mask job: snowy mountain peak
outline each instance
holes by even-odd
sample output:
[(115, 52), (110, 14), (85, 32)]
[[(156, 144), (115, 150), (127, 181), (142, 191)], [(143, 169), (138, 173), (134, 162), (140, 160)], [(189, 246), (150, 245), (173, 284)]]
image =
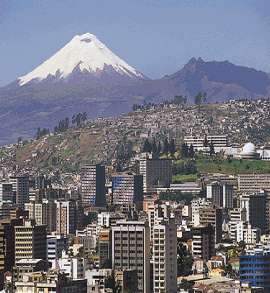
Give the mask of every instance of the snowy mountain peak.
[(77, 35), (61, 49), (50, 58), (44, 62), (31, 72), (18, 78), (19, 82), (21, 86), (33, 81), (41, 81), (52, 76), (58, 79), (66, 79), (75, 69), (85, 73), (97, 74), (109, 68), (112, 69), (118, 73), (129, 78), (144, 78), (143, 74), (142, 74), (128, 64), (115, 54), (93, 34), (89, 33), (86, 33), (81, 35)]

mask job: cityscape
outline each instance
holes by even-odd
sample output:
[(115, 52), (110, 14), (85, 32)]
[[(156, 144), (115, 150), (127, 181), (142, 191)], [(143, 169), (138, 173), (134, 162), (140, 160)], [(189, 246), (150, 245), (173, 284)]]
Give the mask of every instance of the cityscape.
[[(218, 44), (218, 32), (227, 34), (227, 17), (231, 12), (219, 0), (215, 5), (210, 1), (139, 1), (136, 6), (129, 0), (112, 3), (78, 0), (81, 19), (65, 19), (66, 15), (79, 13), (75, 4), (68, 0), (60, 3), (30, 0), (27, 4), (4, 0), (0, 3), (1, 31), (5, 35), (10, 52), (7, 57), (12, 64), (13, 41), (7, 37), (14, 32), (25, 41), (17, 45), (22, 55), (26, 41), (39, 40), (41, 45), (28, 45), (29, 51), (16, 66), (29, 72), (21, 75), (10, 69), (0, 74), (0, 293), (245, 293), (270, 293), (270, 73), (270, 68), (260, 66), (266, 59), (255, 58), (258, 63), (243, 63), (241, 46), (236, 43), (234, 63), (227, 61), (208, 61), (215, 59), (206, 54), (210, 49), (192, 45), (199, 37), (192, 38), (194, 31), (203, 34), (205, 16), (214, 17), (223, 11), (217, 29), (210, 22), (209, 41), (215, 36), (218, 49), (225, 54), (230, 51), (234, 38), (228, 39), (229, 47)], [(173, 69), (175, 73), (161, 77), (149, 77), (151, 72), (141, 65), (145, 73), (130, 65), (111, 50), (109, 46), (120, 52), (116, 44), (130, 43), (123, 51), (135, 53), (153, 67), (156, 59), (148, 60), (141, 51), (143, 38), (161, 38), (163, 29), (155, 13), (162, 15), (165, 26), (171, 27), (164, 39), (171, 38), (166, 46), (180, 45), (186, 36), (177, 34), (182, 25), (189, 35), (191, 53), (204, 56), (181, 61), (184, 65)], [(241, 14), (244, 8), (255, 19), (264, 12), (261, 5), (240, 0), (231, 23), (247, 19)], [(43, 43), (43, 38), (59, 41), (45, 59), (36, 52), (41, 49), (50, 50)], [(87, 27), (91, 25), (109, 42), (105, 45), (95, 34), (88, 32), (72, 34), (75, 29)], [(173, 54), (163, 59), (164, 47), (157, 46), (155, 54), (160, 54), (161, 66), (167, 69)], [(39, 59), (39, 65), (29, 70), (31, 56)], [(189, 27), (189, 19), (193, 14), (198, 16), (198, 24)], [(235, 32), (239, 37), (247, 31), (240, 25)], [(171, 17), (177, 12), (184, 18), (171, 21)], [(247, 48), (246, 59), (252, 59), (252, 50)], [(53, 29), (49, 29), (47, 16), (51, 17)], [(0, 44), (0, 54), (5, 53), (5, 45)], [(132, 42), (138, 29), (141, 37)], [(108, 19), (101, 25), (102, 12)], [(18, 23), (10, 22), (9, 17), (18, 19)], [(44, 35), (35, 31), (34, 24)], [(91, 19), (85, 17), (92, 11)], [(265, 28), (265, 38), (270, 29)], [(224, 60), (222, 53), (217, 60)]]

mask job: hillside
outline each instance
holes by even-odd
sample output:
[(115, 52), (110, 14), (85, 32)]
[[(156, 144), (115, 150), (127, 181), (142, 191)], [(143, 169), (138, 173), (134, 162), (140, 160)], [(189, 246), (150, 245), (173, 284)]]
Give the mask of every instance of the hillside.
[(158, 79), (150, 79), (115, 54), (93, 34), (87, 33), (75, 37), (62, 48), (30, 72), (18, 77), (15, 81), (0, 89), (0, 145), (16, 142), (18, 137), (31, 138), (34, 134), (37, 127), (52, 128), (58, 120), (79, 112), (86, 112), (89, 118), (117, 116), (131, 111), (133, 104), (142, 104), (146, 102), (158, 103), (171, 99), (176, 95), (184, 95), (191, 105), (194, 101), (194, 96), (199, 92), (207, 92), (207, 100), (211, 103), (243, 98), (253, 99), (270, 97), (270, 79), (267, 73), (250, 68), (233, 64), (228, 61), (205, 61), (200, 58), (193, 58), (181, 69), (174, 73)]
[(246, 141), (251, 141), (258, 145), (270, 143), (270, 101), (234, 101), (221, 104), (209, 104), (200, 106), (170, 105), (157, 105), (123, 115), (118, 118), (102, 118), (88, 121), (80, 128), (74, 127), (70, 128), (64, 133), (48, 135), (39, 139), (2, 148), (0, 154), (3, 166), (12, 166), (12, 160), (15, 159), (18, 165), (24, 168), (30, 168), (34, 170), (50, 170), (77, 171), (81, 162), (103, 162), (109, 165), (115, 162), (116, 158), (126, 161), (123, 165), (129, 164), (131, 158), (138, 153), (146, 137), (155, 137), (156, 141), (163, 141), (165, 137), (175, 138), (176, 145), (180, 145), (183, 137), (191, 132), (195, 135), (203, 135), (203, 133), (216, 134), (228, 134), (230, 143), (243, 145)]

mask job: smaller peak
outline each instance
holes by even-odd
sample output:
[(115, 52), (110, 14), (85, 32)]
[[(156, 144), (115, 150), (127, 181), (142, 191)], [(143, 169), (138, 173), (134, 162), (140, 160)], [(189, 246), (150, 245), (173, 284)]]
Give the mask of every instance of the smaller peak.
[(76, 35), (73, 39), (75, 39), (81, 41), (91, 41), (97, 39), (97, 37), (95, 35), (88, 32), (89, 33), (85, 33), (80, 35)]

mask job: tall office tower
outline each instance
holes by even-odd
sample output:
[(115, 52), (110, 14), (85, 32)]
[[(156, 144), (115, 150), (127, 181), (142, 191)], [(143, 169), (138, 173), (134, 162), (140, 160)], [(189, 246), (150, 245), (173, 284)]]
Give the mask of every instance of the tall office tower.
[(173, 218), (166, 220), (162, 220), (159, 224), (155, 224), (153, 228), (153, 288), (154, 288), (153, 292), (158, 293), (172, 293), (177, 292), (177, 238), (176, 225)]
[(29, 215), (29, 219), (31, 219), (35, 220), (37, 225), (46, 225), (48, 230), (46, 231), (51, 232), (56, 230), (56, 206), (55, 202), (44, 199), (40, 202), (41, 201), (36, 201), (35, 198), (30, 198), (29, 203), (25, 203), (25, 210), (28, 211)]
[(81, 184), (82, 202), (84, 206), (105, 206), (106, 204), (105, 191), (105, 167), (101, 165), (97, 164), (98, 165), (84, 165), (81, 169)]
[(214, 238), (215, 238), (214, 228), (210, 225), (201, 225), (203, 226), (193, 227), (192, 229), (192, 233), (193, 237), (192, 242), (192, 253), (194, 258), (199, 258), (205, 260), (203, 261), (208, 261), (214, 254), (215, 256), (215, 242)]
[(137, 269), (138, 285), (138, 293), (150, 293), (150, 245), (149, 241), (150, 235), (149, 227), (147, 222), (135, 221), (118, 221), (115, 226), (112, 226), (112, 261), (113, 269), (119, 270), (130, 269)]
[(77, 224), (76, 215), (76, 202), (74, 201), (62, 201), (60, 200), (55, 202), (56, 204), (56, 230), (57, 234), (67, 236), (71, 234), (75, 234), (76, 230), (76, 222)]
[(143, 175), (143, 184), (144, 192), (147, 193), (152, 193), (157, 191), (157, 188), (162, 187), (169, 187), (171, 182), (172, 176), (172, 161), (168, 159), (144, 159), (140, 161), (140, 174)]
[(214, 205), (220, 208), (233, 208), (233, 193), (234, 195), (233, 185), (232, 185), (222, 182), (215, 181), (207, 185), (207, 198), (208, 198), (212, 201)]
[(10, 218), (6, 218), (8, 219), (1, 220), (0, 223), (0, 272), (2, 271), (6, 272), (7, 271), (11, 271), (15, 263), (15, 231), (14, 227), (22, 225), (23, 221), (22, 217), (21, 219), (17, 218), (12, 219)]
[(46, 260), (47, 254), (46, 239), (47, 235), (46, 230), (46, 226), (42, 225), (36, 225), (33, 220), (25, 220), (22, 226), (15, 226), (15, 263), (22, 259), (41, 259)]
[(14, 198), (13, 187), (11, 183), (3, 181), (4, 182), (0, 182), (0, 219), (4, 219), (9, 216), (9, 213), (12, 208), (14, 208)]
[(99, 233), (98, 245), (99, 257), (99, 268), (111, 268), (112, 264), (111, 255), (111, 234), (110, 229), (101, 229)]
[(241, 221), (246, 222), (246, 210), (244, 209), (239, 208), (235, 208), (230, 210), (229, 211), (229, 225), (230, 237), (232, 240), (236, 240), (237, 236), (236, 234), (237, 230), (237, 224)]
[(117, 205), (130, 205), (134, 203), (138, 203), (143, 201), (143, 177), (142, 175), (138, 175), (122, 174), (124, 175), (120, 175), (114, 176), (112, 178), (112, 187), (113, 199), (113, 203)]
[(13, 187), (12, 183), (3, 181), (5, 182), (0, 182), (0, 202), (8, 202), (13, 203), (14, 199)]
[(29, 195), (29, 176), (27, 175), (19, 175), (17, 176), (12, 176), (9, 178), (9, 182), (12, 183), (13, 189), (13, 191), (15, 195), (15, 202), (19, 207), (24, 208), (24, 205), (27, 201), (28, 203)]
[(265, 192), (257, 192), (259, 193), (246, 194), (242, 194), (240, 197), (240, 208), (245, 209), (246, 211), (247, 218), (246, 220), (250, 223), (252, 227), (260, 228), (262, 233), (264, 233), (267, 229), (267, 223), (268, 225), (267, 218), (267, 196)]
[(47, 177), (43, 175), (39, 175), (39, 176), (34, 177), (34, 180), (33, 185), (34, 189), (45, 189), (51, 185), (51, 180), (47, 178)]
[(213, 226), (215, 233), (215, 243), (219, 243), (221, 241), (222, 237), (222, 220), (223, 216), (222, 213), (222, 209), (216, 208), (212, 206), (207, 206), (209, 207), (202, 207), (199, 211), (199, 225), (206, 225), (210, 224)]
[(270, 292), (270, 275), (269, 271), (270, 263), (270, 252), (269, 247), (262, 247), (246, 251), (243, 255), (240, 256), (240, 266), (239, 270), (240, 276), (240, 284), (249, 284), (250, 286), (263, 288), (265, 290), (262, 292)]

